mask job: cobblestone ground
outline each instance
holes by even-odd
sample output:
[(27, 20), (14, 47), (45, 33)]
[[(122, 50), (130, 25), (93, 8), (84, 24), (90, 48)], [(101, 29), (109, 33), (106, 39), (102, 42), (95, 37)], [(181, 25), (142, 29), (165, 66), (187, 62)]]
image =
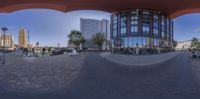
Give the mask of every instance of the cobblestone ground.
[(192, 57), (191, 62), (193, 66), (193, 68), (196, 72), (199, 77), (200, 80), (200, 58), (193, 58)]
[(7, 54), (6, 57), (6, 64), (4, 65), (0, 64), (0, 83), (6, 87), (8, 87), (4, 89), (11, 91), (24, 92), (50, 92), (64, 88), (69, 87), (70, 83), (76, 78), (82, 66), (84, 59), (85, 56), (82, 54), (78, 56), (69, 56), (65, 55), (57, 56), (52, 56), (36, 58), (30, 57), (25, 57), (19, 56), (12, 54)]

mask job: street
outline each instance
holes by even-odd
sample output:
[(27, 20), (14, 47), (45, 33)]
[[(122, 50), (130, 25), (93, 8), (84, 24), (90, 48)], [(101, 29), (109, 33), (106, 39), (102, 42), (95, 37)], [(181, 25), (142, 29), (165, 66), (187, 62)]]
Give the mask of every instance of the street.
[(28, 94), (28, 95), (24, 94), (4, 92), (4, 90), (1, 90), (0, 97), (2, 99), (44, 99), (170, 99), (168, 98), (175, 99), (200, 99), (200, 82), (198, 76), (194, 71), (192, 66), (190, 62), (190, 58), (187, 53), (182, 53), (173, 59), (167, 61), (156, 65), (148, 66), (135, 66), (133, 67), (129, 66), (125, 66), (111, 62), (101, 57), (98, 53), (93, 52), (91, 53), (86, 53), (86, 58), (82, 68), (78, 77), (72, 84), (69, 89), (63, 89), (56, 93), (44, 94), (32, 95)]

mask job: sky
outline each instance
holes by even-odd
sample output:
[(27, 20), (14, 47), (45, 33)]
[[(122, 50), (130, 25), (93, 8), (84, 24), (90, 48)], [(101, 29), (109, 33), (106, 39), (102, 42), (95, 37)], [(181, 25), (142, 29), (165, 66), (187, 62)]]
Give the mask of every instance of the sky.
[(193, 14), (188, 14), (180, 16), (174, 19), (174, 39), (177, 41), (183, 41), (190, 40), (194, 37), (200, 38), (200, 31), (197, 31), (197, 29), (200, 29), (200, 13), (191, 13)]
[(5, 26), (9, 28), (9, 30), (5, 33), (8, 34), (12, 34), (14, 37), (14, 41), (16, 45), (18, 42), (18, 35), (19, 29), (24, 28), (28, 30), (29, 31), (30, 41), (32, 44), (36, 44), (37, 41), (39, 41), (41, 45), (46, 46), (57, 46), (59, 42), (61, 47), (62, 46), (67, 47), (68, 38), (67, 36), (70, 32), (72, 30), (77, 29), (75, 30), (80, 30), (80, 18), (87, 18), (98, 19), (100, 20), (104, 18), (110, 20), (110, 13), (108, 13), (100, 11), (88, 10), (76, 11), (64, 13), (56, 10), (42, 9), (30, 9), (28, 10), (21, 10), (10, 13), (0, 13), (0, 27), (4, 27)]
[[(12, 34), (14, 37), (14, 41), (16, 45), (18, 42), (18, 35), (19, 29), (24, 28), (25, 28), (29, 31), (30, 37), (30, 41), (33, 45), (34, 44), (39, 41), (41, 45), (46, 46), (46, 45), (51, 46), (57, 46), (58, 42), (62, 46), (67, 46), (67, 42), (68, 40), (67, 36), (70, 32), (72, 30), (77, 29), (75, 30), (80, 30), (80, 18), (87, 18), (98, 19), (100, 20), (104, 18), (110, 20), (110, 15), (112, 14), (105, 12), (101, 11), (89, 10), (85, 10), (68, 12), (64, 13), (59, 11), (47, 9), (27, 9), (25, 10), (21, 10), (10, 13), (0, 13), (0, 27), (4, 27), (5, 26), (9, 28), (9, 30), (5, 33), (8, 34)], [(196, 31), (200, 26), (200, 13), (198, 14), (189, 14), (178, 17), (174, 19), (174, 39), (177, 41), (183, 41), (192, 39), (192, 37), (199, 37), (200, 39), (200, 31)]]

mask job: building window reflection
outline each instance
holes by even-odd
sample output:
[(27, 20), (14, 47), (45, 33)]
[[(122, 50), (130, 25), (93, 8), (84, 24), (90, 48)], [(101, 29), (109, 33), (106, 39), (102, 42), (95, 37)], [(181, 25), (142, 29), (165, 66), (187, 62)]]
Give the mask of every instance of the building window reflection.
[(153, 22), (154, 20), (153, 25), (153, 34), (157, 36), (159, 33), (159, 18), (157, 14), (156, 13), (153, 17)]
[(142, 12), (143, 14), (143, 19), (142, 17), (143, 22), (143, 26), (142, 29), (144, 34), (149, 34), (150, 30), (150, 12), (148, 11), (144, 11)]
[(171, 25), (169, 26), (171, 26), (170, 31), (171, 36), (171, 40), (173, 43), (173, 21), (170, 22)]
[[(159, 12), (150, 10), (135, 9), (133, 10), (126, 11), (124, 12), (120, 12), (116, 14), (113, 14), (112, 23), (113, 27), (112, 34), (113, 34), (112, 39), (112, 44), (113, 49), (118, 49), (115, 51), (119, 52), (126, 53), (132, 53), (139, 49), (139, 53), (149, 53), (154, 52), (152, 53), (167, 52), (168, 50), (172, 50), (173, 46), (173, 22), (171, 19)], [(115, 40), (116, 38), (120, 38), (120, 42)], [(154, 35), (149, 35), (150, 33)]]
[(138, 33), (138, 14), (139, 16), (138, 11), (132, 11), (131, 14), (131, 33), (135, 33), (133, 34)]
[(117, 31), (118, 23), (118, 19), (117, 15), (114, 15), (113, 18), (113, 31), (112, 29), (113, 33), (112, 32), (114, 38), (115, 37), (117, 36)]
[(156, 48), (160, 46), (158, 45), (162, 45), (159, 47), (164, 47), (169, 46), (169, 42), (164, 40), (160, 40), (156, 38), (148, 37), (124, 37), (122, 38), (123, 44), (122, 43), (121, 48), (138, 48), (136, 47), (141, 48)]
[(166, 39), (169, 40), (170, 36), (170, 29), (169, 31), (170, 27), (169, 29), (170, 24), (169, 23), (169, 19), (167, 17), (166, 22)]
[(121, 27), (120, 31), (121, 35), (125, 35), (127, 30), (126, 26), (127, 28), (126, 21), (127, 23), (127, 18), (125, 14), (122, 14), (121, 16), (120, 23), (120, 27)]
[(152, 48), (153, 44), (153, 39), (151, 37), (147, 37), (147, 48)]
[(155, 38), (154, 41), (154, 47), (158, 47), (158, 39)]
[(164, 38), (165, 34), (165, 17), (163, 15), (161, 18), (161, 37)]

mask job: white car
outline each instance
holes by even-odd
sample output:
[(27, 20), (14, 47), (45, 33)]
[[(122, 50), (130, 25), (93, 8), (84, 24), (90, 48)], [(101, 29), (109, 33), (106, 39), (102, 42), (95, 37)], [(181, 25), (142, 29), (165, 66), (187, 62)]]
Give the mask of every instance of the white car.
[(195, 58), (200, 58), (200, 51), (192, 51), (192, 57)]
[(72, 52), (71, 52), (67, 55), (71, 56), (74, 56), (80, 54), (74, 49), (73, 48)]

